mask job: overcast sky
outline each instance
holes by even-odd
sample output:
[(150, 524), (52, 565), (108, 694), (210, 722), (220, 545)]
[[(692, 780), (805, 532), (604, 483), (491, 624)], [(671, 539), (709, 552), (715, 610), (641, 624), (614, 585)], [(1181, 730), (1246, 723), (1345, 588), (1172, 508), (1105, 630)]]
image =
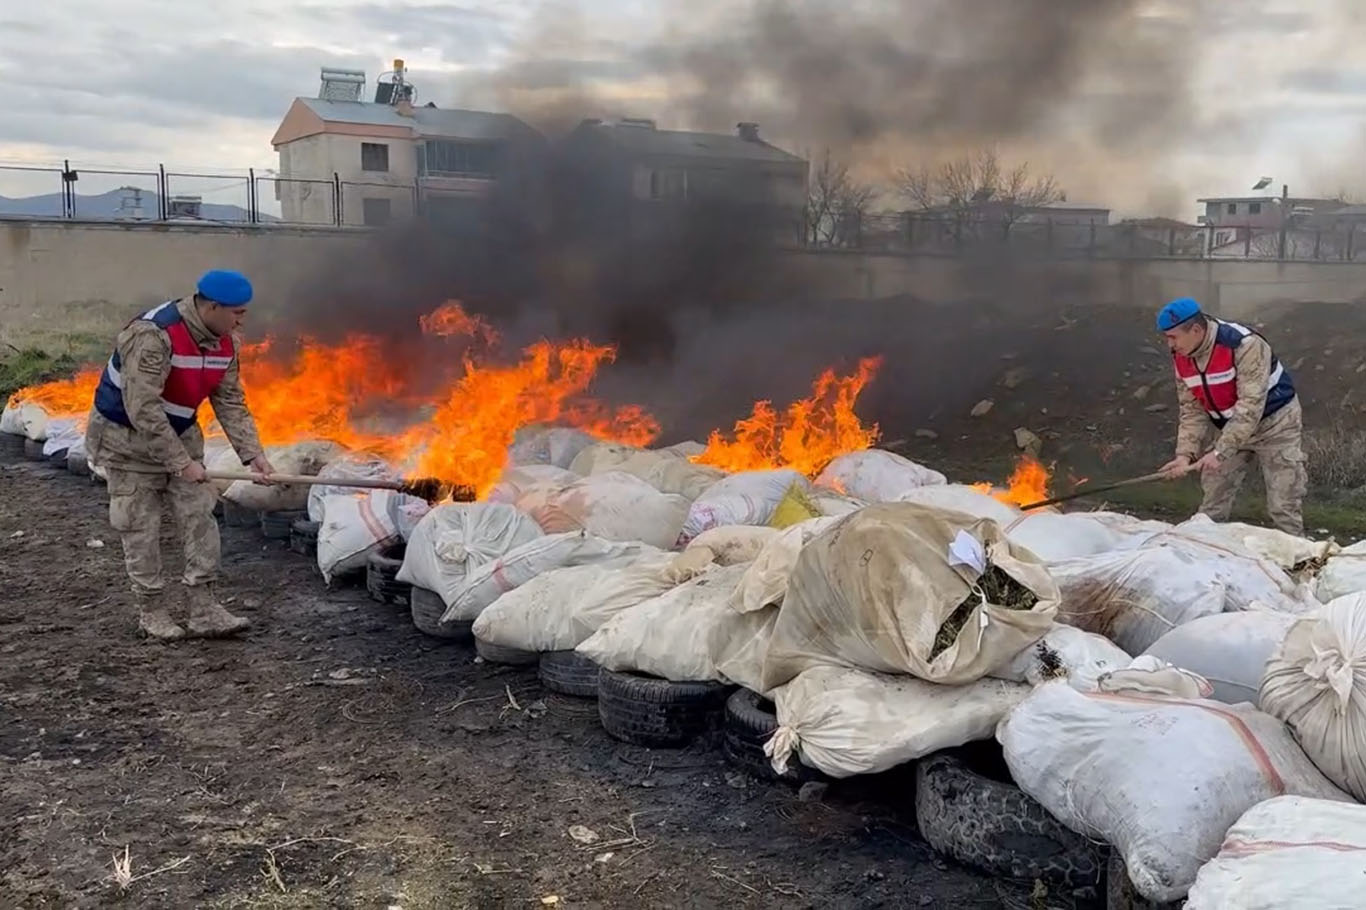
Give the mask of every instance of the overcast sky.
[[(946, 0), (890, 3), (867, 0), (764, 2), (604, 0), (571, 4), (476, 0), (456, 4), (346, 0), (220, 0), (220, 5), (156, 0), (50, 0), (6, 4), (0, 14), (0, 165), (50, 165), (69, 158), (74, 166), (228, 170), (275, 167), (270, 137), (295, 96), (316, 94), (320, 65), (365, 68), (369, 90), (394, 56), (406, 58), (421, 100), (447, 106), (504, 108), (525, 114), (657, 116), (663, 126), (729, 129), (747, 109), (762, 117), (765, 137), (800, 151), (831, 144), (876, 177), (904, 163), (989, 141), (1056, 173), (1074, 200), (1194, 217), (1196, 195), (1246, 192), (1262, 174), (1291, 184), (1291, 193), (1365, 192), (1366, 63), (1360, 52), (1364, 15), (1348, 0), (1078, 0), (1033, 0), (1033, 7), (1085, 10), (1049, 23), (1049, 42), (1017, 41), (1019, 0), (958, 0), (956, 8), (973, 11), (945, 24)], [(0, 195), (51, 192), (51, 176), (0, 172)], [(1066, 64), (1040, 78), (1043, 89), (1015, 87), (1047, 64), (1054, 39), (1069, 41)], [(90, 176), (81, 192), (116, 186)], [(736, 75), (753, 53), (756, 68)]]

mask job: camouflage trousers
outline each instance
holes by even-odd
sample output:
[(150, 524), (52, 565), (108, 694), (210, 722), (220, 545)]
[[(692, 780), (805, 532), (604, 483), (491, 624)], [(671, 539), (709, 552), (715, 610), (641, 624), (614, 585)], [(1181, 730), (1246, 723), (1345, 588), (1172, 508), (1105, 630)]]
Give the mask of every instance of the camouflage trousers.
[(1260, 469), (1266, 491), (1266, 502), (1268, 514), (1275, 527), (1284, 532), (1300, 536), (1304, 533), (1302, 509), (1307, 487), (1306, 459), (1302, 447), (1302, 407), (1296, 398), (1281, 410), (1262, 421), (1245, 447), (1223, 462), (1218, 469), (1203, 472), (1201, 480), (1204, 496), (1200, 511), (1215, 521), (1227, 521), (1250, 466), (1255, 462)]
[(213, 512), (217, 492), (212, 484), (191, 482), (166, 474), (140, 473), (107, 468), (111, 526), (120, 534), (126, 569), (135, 593), (152, 593), (164, 590), (160, 533), (163, 505), (168, 503), (180, 533), (184, 556), (183, 583), (188, 586), (208, 584), (217, 578), (220, 556), (220, 534)]

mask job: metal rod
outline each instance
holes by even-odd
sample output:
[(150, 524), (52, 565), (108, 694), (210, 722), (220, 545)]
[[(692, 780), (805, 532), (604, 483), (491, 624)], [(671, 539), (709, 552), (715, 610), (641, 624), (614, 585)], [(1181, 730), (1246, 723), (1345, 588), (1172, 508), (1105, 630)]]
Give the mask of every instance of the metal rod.
[(1159, 472), (1100, 486), (1092, 486), (1064, 495), (1037, 502), (1020, 507), (1022, 511), (1027, 511), (1070, 501), (1089, 496), (1132, 486), (1156, 482), (1169, 479), (1169, 475)]

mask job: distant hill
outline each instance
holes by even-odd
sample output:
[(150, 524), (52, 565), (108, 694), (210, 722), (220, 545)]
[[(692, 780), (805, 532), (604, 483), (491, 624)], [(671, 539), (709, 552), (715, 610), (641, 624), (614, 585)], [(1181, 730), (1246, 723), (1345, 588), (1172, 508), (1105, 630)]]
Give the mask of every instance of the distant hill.
[[(0, 196), (0, 216), (61, 217), (63, 212), (62, 197), (60, 192), (40, 195), (15, 198)], [(99, 195), (77, 195), (75, 212), (78, 218), (111, 219), (118, 218), (132, 221), (131, 214), (120, 209), (126, 194), (121, 190), (113, 190)], [(201, 206), (201, 220), (208, 222), (244, 223), (249, 220), (247, 208), (238, 205), (204, 202)], [(140, 196), (144, 220), (155, 220), (159, 211), (158, 194), (144, 190)], [(260, 212), (258, 216), (261, 221), (279, 221), (277, 217)]]

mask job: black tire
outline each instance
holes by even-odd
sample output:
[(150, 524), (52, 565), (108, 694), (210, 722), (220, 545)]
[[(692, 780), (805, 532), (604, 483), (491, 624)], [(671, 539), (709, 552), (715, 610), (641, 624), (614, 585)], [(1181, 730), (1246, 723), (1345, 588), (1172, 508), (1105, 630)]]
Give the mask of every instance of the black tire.
[(26, 459), (36, 461), (44, 461), (43, 448), (44, 442), (32, 440), (25, 437), (23, 443), (23, 454)]
[(633, 744), (654, 747), (684, 746), (719, 723), (722, 708), (731, 688), (712, 681), (677, 682), (634, 673), (609, 671), (604, 668), (599, 677), (599, 716), (605, 731), (614, 738)]
[(293, 510), (289, 511), (269, 512), (260, 514), (260, 526), (263, 538), (276, 540), (289, 540), (294, 522), (300, 520), (308, 520), (308, 515), (307, 511)]
[(448, 623), (442, 623), (441, 618), (447, 608), (439, 594), (428, 589), (412, 586), (410, 596), (410, 609), (414, 626), (420, 631), (429, 636), (454, 641), (469, 642), (473, 640), (472, 621)]
[(742, 688), (730, 695), (725, 704), (723, 753), (730, 763), (756, 777), (798, 783), (829, 780), (823, 773), (800, 762), (795, 753), (789, 760), (786, 772), (778, 776), (764, 750), (764, 745), (779, 725), (772, 702), (752, 691)]
[(46, 461), (53, 467), (59, 470), (67, 470), (67, 465), (69, 448), (62, 448), (49, 455), (44, 456)]
[(225, 526), (242, 528), (251, 527), (259, 527), (260, 517), (259, 513), (241, 506), (233, 502), (224, 500), (223, 505), (223, 522)]
[(25, 439), (23, 435), (4, 432), (0, 432), (0, 458), (10, 461), (17, 461), (23, 458), (25, 451)]
[(486, 662), (514, 666), (536, 666), (541, 658), (539, 652), (529, 651), (497, 645), (475, 637), (476, 654)]
[(402, 566), (405, 548), (404, 544), (398, 544), (370, 554), (367, 560), (366, 577), (366, 586), (371, 599), (381, 603), (408, 605), (410, 601), (411, 585), (405, 582), (399, 582), (396, 577)]
[(301, 555), (312, 558), (316, 557), (318, 534), (321, 526), (319, 522), (315, 522), (304, 519), (300, 519), (292, 523), (289, 539), (289, 546), (291, 550)]
[(597, 663), (573, 650), (564, 650), (540, 653), (538, 675), (543, 685), (552, 692), (583, 698), (597, 698), (599, 678), (601, 668)]
[(968, 866), (998, 877), (1026, 881), (1040, 880), (1060, 893), (1084, 900), (1101, 898), (1109, 847), (1093, 842), (1062, 825), (1037, 802), (1012, 783), (998, 744), (986, 741), (942, 752), (923, 758), (916, 767), (916, 816), (922, 836), (935, 849)]
[(1157, 902), (1147, 899), (1137, 892), (1130, 879), (1122, 855), (1117, 851), (1111, 849), (1106, 872), (1106, 910), (1180, 910), (1185, 901), (1181, 900), (1173, 902)]
[(91, 473), (87, 457), (84, 453), (73, 454), (68, 453), (66, 462), (67, 470), (71, 473), (81, 476), (86, 476)]

